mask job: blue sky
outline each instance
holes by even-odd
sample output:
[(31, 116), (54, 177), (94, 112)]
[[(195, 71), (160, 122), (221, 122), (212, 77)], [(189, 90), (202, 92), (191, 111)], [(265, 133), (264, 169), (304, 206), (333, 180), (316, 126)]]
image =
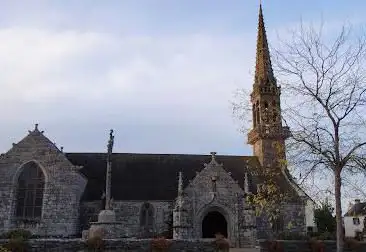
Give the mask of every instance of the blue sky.
[[(258, 0), (128, 0), (90, 1), (0, 0), (0, 82), (2, 86), (0, 96), (0, 111), (3, 115), (0, 129), (0, 152), (7, 152), (13, 142), (18, 142), (37, 122), (49, 138), (68, 152), (105, 152), (110, 127), (116, 130), (115, 152), (176, 153), (208, 153), (214, 150), (220, 154), (251, 155), (251, 148), (246, 143), (246, 136), (238, 131), (238, 126), (232, 118), (230, 102), (238, 88), (250, 89), (253, 77), (258, 9)], [(337, 25), (347, 21), (357, 23), (364, 22), (365, 1), (346, 1), (315, 1), (263, 0), (264, 14), (270, 43), (275, 43), (277, 33), (297, 25), (301, 18), (306, 22), (318, 22), (322, 16), (326, 23)]]

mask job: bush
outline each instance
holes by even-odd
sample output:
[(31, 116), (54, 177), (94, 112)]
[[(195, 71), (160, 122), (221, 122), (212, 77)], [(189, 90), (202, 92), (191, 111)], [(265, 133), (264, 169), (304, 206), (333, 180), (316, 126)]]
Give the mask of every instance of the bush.
[(9, 250), (2, 246), (0, 246), (0, 252), (11, 252)]
[(31, 232), (27, 230), (21, 229), (15, 229), (17, 230), (12, 230), (5, 233), (3, 236), (6, 239), (16, 239), (20, 238), (24, 240), (27, 240), (31, 238), (32, 236)]
[(345, 248), (350, 248), (348, 249), (354, 250), (358, 249), (360, 246), (360, 242), (358, 240), (350, 238), (346, 238), (344, 241)]
[(170, 245), (171, 244), (169, 240), (168, 240), (164, 237), (160, 237), (153, 239), (151, 242), (151, 247), (153, 251), (167, 251)]
[(97, 236), (90, 238), (89, 238), (86, 242), (88, 249), (95, 251), (103, 251), (104, 249), (104, 241), (101, 237)]
[(279, 234), (278, 234), (276, 238), (279, 240), (308, 240), (308, 236), (307, 236), (302, 233), (291, 232), (287, 231), (288, 232), (283, 232)]
[(216, 237), (214, 242), (214, 246), (216, 250), (221, 251), (229, 251), (230, 247), (230, 243), (229, 242), (222, 234), (218, 233), (214, 235)]
[(19, 238), (20, 237), (16, 238), (12, 238), (3, 246), (10, 251), (15, 252), (25, 252), (30, 251), (28, 243), (23, 238)]
[(311, 251), (316, 252), (323, 252), (325, 250), (325, 246), (324, 245), (321, 241), (314, 239), (310, 239), (309, 242), (309, 249), (310, 247)]
[(325, 233), (321, 233), (316, 236), (317, 239), (320, 240), (336, 240), (336, 235), (335, 233), (327, 232), (323, 232)]

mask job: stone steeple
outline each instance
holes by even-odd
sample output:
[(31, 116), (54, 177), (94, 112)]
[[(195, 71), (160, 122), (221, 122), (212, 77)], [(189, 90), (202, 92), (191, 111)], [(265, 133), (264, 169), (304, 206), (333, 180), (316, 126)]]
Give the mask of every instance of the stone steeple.
[(259, 12), (257, 40), (256, 59), (255, 79), (254, 84), (256, 86), (261, 86), (275, 84), (275, 79), (273, 73), (270, 57), (270, 55), (267, 38), (263, 16), (262, 5), (260, 4)]
[(289, 135), (289, 131), (288, 127), (283, 127), (282, 124), (280, 100), (281, 88), (277, 84), (276, 79), (274, 76), (271, 61), (263, 14), (262, 6), (260, 3), (259, 12), (257, 41), (256, 64), (254, 83), (251, 97), (253, 120), (253, 127), (248, 136), (248, 143), (253, 145), (253, 151), (255, 156), (257, 156), (262, 166), (273, 166), (280, 159), (285, 159), (285, 140)]

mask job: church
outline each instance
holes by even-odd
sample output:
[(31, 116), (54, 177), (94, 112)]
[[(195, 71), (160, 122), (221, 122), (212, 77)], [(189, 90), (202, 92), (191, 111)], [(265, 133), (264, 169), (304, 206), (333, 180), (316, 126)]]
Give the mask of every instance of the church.
[[(165, 234), (170, 231), (173, 239), (189, 239), (212, 238), (219, 232), (228, 238), (232, 244), (238, 247), (253, 243), (256, 239), (269, 236), (274, 231), (264, 217), (259, 217), (245, 199), (249, 193), (256, 193), (258, 181), (255, 171), (261, 167), (271, 166), (279, 158), (285, 158), (285, 153), (280, 157), (275, 154), (274, 143), (278, 143), (285, 149), (285, 141), (290, 135), (290, 128), (282, 126), (280, 100), (280, 88), (273, 73), (261, 5), (259, 11), (255, 76), (251, 97), (253, 120), (252, 130), (248, 134), (248, 143), (253, 146), (253, 156), (241, 156), (219, 155), (214, 152), (206, 155), (117, 153), (90, 153), (86, 152), (66, 153), (52, 142), (52, 138), (39, 129), (38, 125), (0, 157), (0, 233), (16, 229), (28, 229), (36, 236), (45, 237), (81, 237), (82, 232), (90, 228), (91, 223), (96, 222), (99, 214), (106, 206), (106, 197), (109, 206), (115, 213), (115, 217), (122, 227), (119, 232), (120, 237), (147, 238)], [(314, 203), (296, 184), (284, 169), (279, 179), (281, 187), (294, 192), (298, 200), (294, 202), (284, 202), (280, 231), (284, 230), (306, 232), (314, 229)], [(105, 189), (109, 177), (110, 191)], [(296, 218), (296, 225), (287, 225)]]

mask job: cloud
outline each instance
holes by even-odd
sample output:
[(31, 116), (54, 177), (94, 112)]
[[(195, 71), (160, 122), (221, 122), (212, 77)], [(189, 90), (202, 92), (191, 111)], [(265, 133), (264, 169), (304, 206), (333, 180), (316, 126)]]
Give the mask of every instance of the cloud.
[(110, 127), (114, 127), (121, 137), (120, 151), (153, 152), (181, 152), (200, 153), (214, 150), (239, 154), (243, 154), (244, 140), (233, 123), (230, 102), (234, 92), (237, 88), (251, 85), (249, 70), (254, 65), (255, 43), (255, 33), (244, 36), (223, 36), (197, 33), (169, 36), (117, 35), (113, 33), (67, 30), (60, 31), (37, 28), (13, 27), (0, 30), (0, 58), (2, 91), (0, 95), (0, 106), (2, 110), (2, 127), (0, 150), (6, 151), (11, 145), (22, 137), (33, 123), (38, 122), (52, 140), (63, 143), (66, 151), (104, 151), (105, 134)]

